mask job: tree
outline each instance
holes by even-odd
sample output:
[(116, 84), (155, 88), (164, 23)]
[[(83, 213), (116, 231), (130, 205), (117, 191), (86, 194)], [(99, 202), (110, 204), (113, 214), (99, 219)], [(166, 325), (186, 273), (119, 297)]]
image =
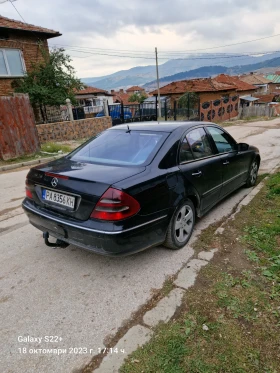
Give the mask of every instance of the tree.
[(82, 82), (75, 77), (75, 71), (71, 64), (71, 58), (63, 52), (65, 50), (61, 48), (52, 50), (50, 53), (41, 46), (41, 52), (43, 57), (43, 61), (32, 65), (32, 70), (25, 75), (23, 79), (13, 81), (13, 86), (18, 93), (28, 93), (32, 106), (38, 106), (45, 121), (46, 118), (46, 105), (54, 106), (58, 106), (65, 103), (65, 101), (68, 97), (72, 102), (75, 102), (75, 90), (80, 90), (83, 86)]
[(148, 96), (144, 93), (135, 93), (131, 95), (128, 100), (130, 102), (134, 102), (143, 103), (144, 101), (147, 97)]

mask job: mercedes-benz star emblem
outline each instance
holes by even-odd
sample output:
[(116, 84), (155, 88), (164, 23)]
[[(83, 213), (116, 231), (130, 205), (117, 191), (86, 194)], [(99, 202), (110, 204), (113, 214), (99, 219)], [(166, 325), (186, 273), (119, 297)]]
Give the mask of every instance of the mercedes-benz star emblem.
[(54, 188), (55, 187), (58, 185), (58, 179), (57, 178), (53, 178), (51, 182), (51, 184)]

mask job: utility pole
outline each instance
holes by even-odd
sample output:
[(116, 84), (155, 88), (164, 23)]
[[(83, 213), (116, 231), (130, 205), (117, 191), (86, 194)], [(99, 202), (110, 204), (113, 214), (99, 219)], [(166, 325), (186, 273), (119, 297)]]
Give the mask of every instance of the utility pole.
[(161, 116), (161, 103), (160, 96), (159, 79), (158, 64), (158, 60), (157, 47), (155, 49), (156, 62), (156, 66), (157, 82), (158, 98), (158, 118), (162, 117)]

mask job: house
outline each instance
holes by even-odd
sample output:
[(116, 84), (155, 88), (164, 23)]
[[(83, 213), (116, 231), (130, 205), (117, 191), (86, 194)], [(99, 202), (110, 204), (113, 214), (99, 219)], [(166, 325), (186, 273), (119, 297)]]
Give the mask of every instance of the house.
[(228, 84), (235, 87), (236, 91), (239, 96), (241, 106), (252, 106), (257, 99), (254, 95), (256, 90), (256, 86), (253, 85), (240, 79), (239, 77), (235, 76), (231, 76), (223, 74), (219, 75), (212, 79), (220, 83)]
[(255, 97), (259, 99), (258, 100), (256, 103), (257, 106), (263, 105), (267, 105), (266, 106), (277, 101), (277, 100), (280, 96), (280, 91), (279, 94), (273, 94), (275, 93), (263, 95), (257, 94), (255, 94)]
[(266, 79), (269, 80), (270, 93), (280, 93), (280, 71), (278, 71), (274, 73), (276, 74), (270, 74), (266, 75)]
[(131, 95), (134, 94), (145, 93), (145, 89), (141, 87), (137, 86), (133, 86), (127, 89), (126, 90), (127, 93)]
[(261, 75), (259, 74), (254, 74), (252, 71), (251, 73), (247, 75), (243, 75), (239, 77), (240, 80), (256, 87), (256, 93), (262, 94), (266, 94), (270, 93), (269, 85), (270, 81)]
[(129, 101), (130, 96), (134, 93), (130, 93), (130, 94), (125, 92), (124, 89), (120, 89), (119, 91), (111, 90), (111, 95), (113, 95), (113, 102), (116, 103), (121, 103), (124, 105), (139, 104), (137, 101), (133, 102)]
[[(201, 103), (212, 101), (219, 99), (226, 96), (232, 96), (236, 95), (236, 86), (229, 84), (225, 83), (221, 83), (211, 78), (204, 78), (198, 79), (185, 80), (173, 82), (167, 85), (160, 88), (160, 95), (166, 96), (170, 97), (171, 108), (174, 106), (174, 102), (179, 100), (181, 96), (188, 92), (192, 92), (196, 93), (199, 97)], [(155, 91), (150, 92), (151, 95), (156, 96), (158, 93), (156, 89)]]
[(75, 92), (75, 97), (78, 102), (79, 106), (83, 106), (85, 114), (97, 113), (102, 110), (103, 106), (103, 100), (106, 99), (109, 105), (114, 103), (113, 102), (113, 95), (110, 94), (105, 90), (99, 88), (93, 87), (87, 87), (83, 89)]
[(60, 36), (62, 35), (57, 31), (25, 23), (4, 17), (0, 16), (0, 95), (9, 95), (13, 93), (13, 89), (11, 85), (12, 81), (15, 79), (23, 77), (25, 73), (32, 70), (32, 65), (43, 60), (43, 50), (48, 52), (48, 39)]

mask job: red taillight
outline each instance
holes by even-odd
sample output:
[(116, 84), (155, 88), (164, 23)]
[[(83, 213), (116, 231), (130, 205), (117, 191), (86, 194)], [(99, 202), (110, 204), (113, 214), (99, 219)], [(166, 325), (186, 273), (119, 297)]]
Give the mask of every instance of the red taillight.
[(31, 199), (33, 199), (32, 192), (31, 193), (30, 189), (26, 188), (26, 197), (27, 197)]
[(113, 221), (121, 220), (132, 216), (136, 214), (140, 210), (140, 206), (138, 202), (132, 197), (128, 194), (122, 191), (113, 188), (109, 188), (102, 196), (96, 205), (90, 217), (93, 218), (102, 220)]

